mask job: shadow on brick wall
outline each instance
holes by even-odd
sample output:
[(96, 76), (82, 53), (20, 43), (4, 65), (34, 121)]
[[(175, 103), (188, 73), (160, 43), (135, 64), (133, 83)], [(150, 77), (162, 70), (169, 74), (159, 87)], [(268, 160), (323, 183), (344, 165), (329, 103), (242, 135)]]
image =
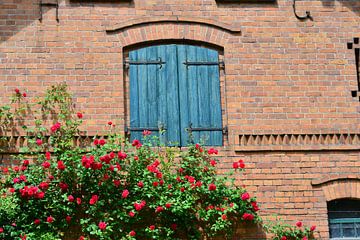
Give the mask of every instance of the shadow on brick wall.
[(336, 2), (338, 2), (343, 6), (347, 8), (353, 12), (360, 16), (360, 1), (358, 0), (321, 0), (324, 7), (335, 9)]
[[(0, 0), (0, 43), (6, 41), (13, 36), (24, 30), (27, 27), (37, 22), (40, 23), (40, 0)], [(62, 17), (67, 8), (73, 8), (86, 6), (87, 7), (94, 7), (129, 8), (133, 8), (134, 4), (133, 0), (59, 0), (59, 18), (60, 22), (57, 24), (61, 24)], [(44, 16), (49, 11), (53, 11), (53, 16), (48, 16), (43, 20), (43, 24), (48, 24), (51, 20), (51, 24), (56, 24), (56, 12), (54, 6), (42, 6), (42, 12)], [(56, 3), (56, 0), (42, 0), (43, 3)]]

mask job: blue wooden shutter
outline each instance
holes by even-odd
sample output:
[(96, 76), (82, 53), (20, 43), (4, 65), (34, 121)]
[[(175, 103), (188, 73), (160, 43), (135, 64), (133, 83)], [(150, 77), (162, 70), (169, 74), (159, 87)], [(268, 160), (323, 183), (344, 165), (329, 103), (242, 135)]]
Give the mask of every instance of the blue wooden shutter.
[[(165, 134), (159, 138), (164, 142), (180, 142), (179, 115), (178, 78), (177, 74), (176, 49), (176, 45), (158, 45), (144, 48), (130, 52), (129, 56), (130, 68), (129, 74), (130, 76), (130, 127), (131, 139), (142, 139), (142, 129), (151, 129), (156, 135), (160, 126), (163, 126), (166, 130)], [(159, 64), (155, 62), (164, 62)]]
[(181, 144), (185, 145), (190, 141), (189, 134), (185, 129), (192, 129), (193, 142), (203, 142), (207, 145), (222, 145), (222, 125), (220, 95), (220, 90), (218, 56), (217, 51), (201, 47), (186, 45), (178, 45), (178, 52), (179, 79), (180, 103), (180, 116), (181, 140)]
[(160, 45), (140, 49), (130, 52), (130, 121), (131, 139), (142, 139), (142, 130), (147, 128), (155, 132), (161, 124), (166, 128), (165, 136), (160, 136), (162, 141), (167, 144), (187, 146), (190, 142), (188, 129), (192, 129), (193, 142), (203, 142), (207, 145), (222, 145), (222, 128), (219, 74), (218, 55), (216, 51), (205, 48), (187, 45)]

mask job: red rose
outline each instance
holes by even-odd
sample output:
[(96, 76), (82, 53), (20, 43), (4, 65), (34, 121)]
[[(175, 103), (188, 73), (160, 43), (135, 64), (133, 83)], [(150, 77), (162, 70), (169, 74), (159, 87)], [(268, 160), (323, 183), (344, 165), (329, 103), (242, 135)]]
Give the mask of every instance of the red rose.
[(302, 228), (302, 224), (303, 225), (301, 221), (298, 221), (296, 224), (296, 226), (300, 228), (301, 226)]
[(132, 211), (127, 214), (131, 217), (134, 217), (135, 215), (136, 214)]
[(161, 212), (165, 209), (161, 206), (158, 206), (155, 211), (156, 213)]
[(210, 163), (213, 167), (214, 166), (217, 164), (215, 160), (211, 160)]
[(21, 239), (22, 240), (26, 240), (27, 238), (28, 237), (24, 234), (25, 235), (20, 235)]
[(78, 240), (85, 240), (85, 237), (84, 236), (80, 236)]
[(303, 240), (307, 240), (309, 239), (305, 236), (301, 239)]
[(142, 134), (144, 135), (142, 136), (146, 136), (151, 135), (152, 132), (149, 130), (144, 130)]
[(38, 192), (40, 193), (36, 193), (36, 198), (39, 199), (43, 199), (45, 195), (45, 193), (43, 192)]
[(99, 141), (99, 145), (103, 146), (104, 144), (105, 146), (106, 141), (104, 139), (100, 139)]
[(28, 166), (29, 164), (29, 160), (24, 160), (23, 164), (21, 165), (25, 166)]
[(310, 227), (310, 231), (315, 231), (316, 227), (315, 225), (314, 225)]
[(282, 240), (287, 240), (287, 237), (286, 236), (282, 236), (281, 239)]
[(57, 164), (57, 168), (62, 171), (63, 170), (67, 167), (65, 166), (63, 161), (58, 161)]
[(49, 188), (49, 184), (46, 182), (42, 182), (39, 184), (39, 188), (45, 191), (46, 190)]
[(27, 94), (25, 92), (21, 95), (24, 97), (27, 97)]
[(68, 185), (66, 183), (62, 182), (60, 182), (59, 184), (59, 188), (60, 187), (62, 191), (67, 191), (68, 187)]
[(40, 223), (40, 219), (35, 219), (34, 222), (35, 225), (39, 225)]
[(224, 222), (227, 218), (227, 215), (223, 214), (221, 217), (223, 221), (224, 219)]
[(153, 186), (156, 187), (160, 184), (159, 183), (155, 181), (155, 182), (152, 183)]
[(52, 223), (54, 220), (55, 219), (51, 216), (49, 216), (48, 218), (47, 216), (47, 221), (48, 223)]
[(95, 144), (93, 145), (99, 145), (99, 140), (97, 139), (95, 139), (93, 143)]
[(68, 196), (68, 201), (71, 202), (72, 202), (76, 199), (71, 195)]
[(46, 152), (45, 154), (45, 158), (48, 160), (50, 160), (51, 156), (51, 153), (50, 152)]
[(107, 225), (105, 222), (99, 222), (98, 226), (100, 230), (105, 230)]
[(238, 162), (239, 163), (239, 167), (243, 169), (244, 167), (245, 169), (245, 165), (243, 161), (243, 160), (240, 159)]
[(138, 161), (137, 160), (139, 159), (138, 156), (134, 156), (134, 160)]
[(133, 146), (137, 148), (140, 148), (142, 145), (140, 141), (136, 139), (134, 139), (132, 143), (132, 147)]
[(113, 180), (114, 185), (117, 187), (120, 187), (118, 186), (122, 183), (121, 182), (120, 180), (115, 180), (117, 179)]
[(21, 91), (17, 88), (14, 89), (14, 90), (16, 94), (19, 94), (20, 92)]
[(218, 150), (214, 149), (215, 148), (210, 148), (208, 151), (208, 153), (209, 155), (214, 154), (218, 154)]
[(89, 202), (90, 204), (91, 205), (97, 204), (96, 203), (98, 200), (98, 195), (92, 195), (92, 196)]
[(16, 172), (20, 171), (20, 168), (17, 166), (16, 166), (12, 169)]
[(166, 203), (165, 206), (167, 208), (171, 208), (171, 203)]
[(134, 231), (132, 231), (128, 234), (132, 237), (134, 237), (136, 234), (136, 232)]
[(9, 171), (7, 167), (4, 167), (2, 170), (4, 174), (7, 174)]
[(188, 177), (188, 182), (190, 183), (194, 183), (195, 182), (195, 178), (191, 176)]
[(242, 217), (243, 220), (247, 220), (251, 221), (255, 218), (254, 217), (253, 215), (248, 213), (244, 213)]
[(118, 157), (121, 161), (122, 160), (126, 159), (127, 155), (126, 153), (120, 151), (119, 153), (118, 151)]
[(36, 142), (36, 144), (39, 146), (43, 144), (41, 143), (43, 143), (41, 139), (37, 139)]
[(26, 182), (27, 180), (25, 175), (21, 175), (19, 178), (21, 181)]
[(177, 228), (177, 224), (173, 223), (174, 224), (170, 224), (172, 225), (170, 226), (173, 231), (174, 229), (174, 232)]
[(81, 112), (77, 112), (77, 116), (80, 120), (81, 119), (83, 118), (83, 114)]
[(51, 166), (49, 162), (46, 161), (42, 163), (42, 166), (46, 169), (50, 167)]
[(15, 191), (15, 189), (13, 188), (9, 188), (9, 192), (12, 193), (16, 192)]
[(111, 120), (110, 122), (109, 120), (108, 125), (110, 125), (111, 127), (112, 123)]
[(81, 198), (76, 198), (76, 201), (78, 205), (80, 205), (82, 201)]
[(4, 230), (1, 226), (0, 228), (0, 233), (3, 233), (4, 231)]
[(70, 216), (66, 216), (65, 220), (69, 223), (71, 222), (72, 217)]
[(144, 183), (141, 181), (137, 183), (137, 186), (141, 188), (144, 187)]
[(244, 201), (248, 200), (250, 197), (249, 193), (246, 192), (241, 195), (241, 199)]
[(183, 188), (182, 186), (180, 189), (181, 192), (184, 192), (185, 190), (184, 186)]
[(217, 190), (216, 189), (216, 185), (212, 183), (210, 185), (209, 183), (209, 188), (207, 188), (211, 191)]
[(150, 230), (155, 230), (155, 225), (152, 225), (150, 226), (149, 227)]
[(234, 162), (233, 164), (233, 168), (236, 169), (238, 169), (240, 167), (238, 162)]
[(123, 190), (122, 194), (122, 198), (127, 198), (129, 194), (129, 192), (126, 188), (125, 190)]

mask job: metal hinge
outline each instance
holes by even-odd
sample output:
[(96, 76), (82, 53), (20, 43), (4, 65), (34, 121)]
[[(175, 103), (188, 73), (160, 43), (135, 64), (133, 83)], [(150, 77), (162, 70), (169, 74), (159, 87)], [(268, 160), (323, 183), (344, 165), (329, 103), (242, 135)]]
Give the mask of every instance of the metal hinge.
[(125, 60), (124, 64), (126, 68), (129, 68), (130, 65), (160, 65), (160, 69), (163, 67), (161, 66), (167, 62), (162, 61), (162, 59), (160, 57), (156, 60), (145, 60), (135, 61), (129, 60)]
[(58, 0), (56, 0), (56, 3), (43, 3), (43, 0), (40, 0), (39, 5), (40, 10), (40, 14), (39, 21), (42, 22), (43, 18), (43, 13), (42, 8), (45, 7), (56, 7), (56, 21), (59, 22), (59, 4)]
[(225, 66), (224, 61), (212, 62), (200, 62), (190, 61), (186, 60), (187, 61), (183, 62), (184, 66), (185, 64), (187, 68), (190, 66), (194, 66), (211, 65), (219, 65), (220, 68), (224, 68)]
[(159, 124), (159, 126), (157, 127), (127, 127), (125, 128), (125, 132), (128, 136), (131, 132), (131, 131), (136, 132), (142, 132), (146, 130), (153, 131), (159, 131), (161, 133), (167, 130), (166, 126), (163, 124)]
[(184, 129), (188, 132), (191, 133), (194, 131), (222, 131), (223, 136), (224, 135), (228, 135), (228, 127), (226, 126), (222, 128), (220, 127), (192, 127), (192, 123), (190, 123), (188, 128)]

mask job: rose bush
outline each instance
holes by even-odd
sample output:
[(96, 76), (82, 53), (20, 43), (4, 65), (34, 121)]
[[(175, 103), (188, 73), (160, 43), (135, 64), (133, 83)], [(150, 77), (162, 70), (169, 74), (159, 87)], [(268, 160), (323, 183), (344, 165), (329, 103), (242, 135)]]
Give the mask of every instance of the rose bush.
[[(20, 154), (13, 157), (21, 164), (0, 168), (0, 239), (36, 239), (45, 240), (68, 239), (207, 239), (220, 234), (224, 239), (232, 235), (234, 229), (243, 223), (262, 223), (257, 213), (259, 209), (257, 202), (245, 189), (234, 184), (233, 173), (238, 174), (244, 170), (245, 164), (242, 159), (232, 163), (232, 170), (222, 176), (216, 174), (217, 158), (218, 150), (213, 148), (207, 149), (199, 144), (192, 145), (182, 152), (177, 148), (161, 146), (157, 137), (153, 137), (150, 130), (143, 131), (143, 139), (137, 139), (129, 142), (127, 137), (112, 133), (115, 129), (115, 124), (111, 121), (106, 122), (111, 131), (108, 135), (94, 138), (92, 143), (79, 146), (73, 142), (80, 133), (78, 129), (84, 116), (83, 112), (75, 112), (72, 106), (72, 99), (65, 84), (59, 84), (51, 87), (41, 99), (34, 103), (28, 103), (26, 92), (15, 89), (11, 101), (15, 108), (9, 105), (0, 107), (0, 134), (17, 133), (19, 125), (26, 133), (28, 145), (19, 149)], [(316, 227), (303, 227), (300, 222), (293, 226), (279, 222), (265, 225), (265, 230), (270, 233), (274, 240), (297, 240), (316, 239), (312, 236)], [(26, 113), (30, 114), (30, 125), (26, 125)]]
[[(0, 239), (191, 239), (199, 239), (214, 236), (218, 234), (231, 235), (233, 227), (243, 222), (259, 222), (261, 218), (256, 214), (259, 209), (255, 198), (250, 196), (243, 187), (235, 186), (231, 174), (243, 171), (245, 165), (242, 159), (233, 163), (234, 170), (223, 176), (216, 175), (217, 149), (206, 149), (198, 144), (189, 146), (185, 152), (174, 148), (152, 145), (156, 140), (152, 139), (150, 131), (144, 131), (144, 140), (135, 140), (130, 142), (122, 136), (116, 134), (95, 138), (90, 146), (78, 147), (73, 141), (84, 114), (73, 112), (69, 106), (69, 100), (66, 94), (62, 94), (53, 87), (39, 104), (50, 114), (54, 114), (55, 110), (59, 111), (49, 126), (37, 119), (35, 128), (25, 127), (29, 132), (28, 137), (29, 146), (17, 158), (21, 164), (10, 168), (2, 168), (0, 207)], [(19, 91), (15, 91), (18, 98), (24, 98)], [(114, 125), (109, 120), (108, 125)]]

